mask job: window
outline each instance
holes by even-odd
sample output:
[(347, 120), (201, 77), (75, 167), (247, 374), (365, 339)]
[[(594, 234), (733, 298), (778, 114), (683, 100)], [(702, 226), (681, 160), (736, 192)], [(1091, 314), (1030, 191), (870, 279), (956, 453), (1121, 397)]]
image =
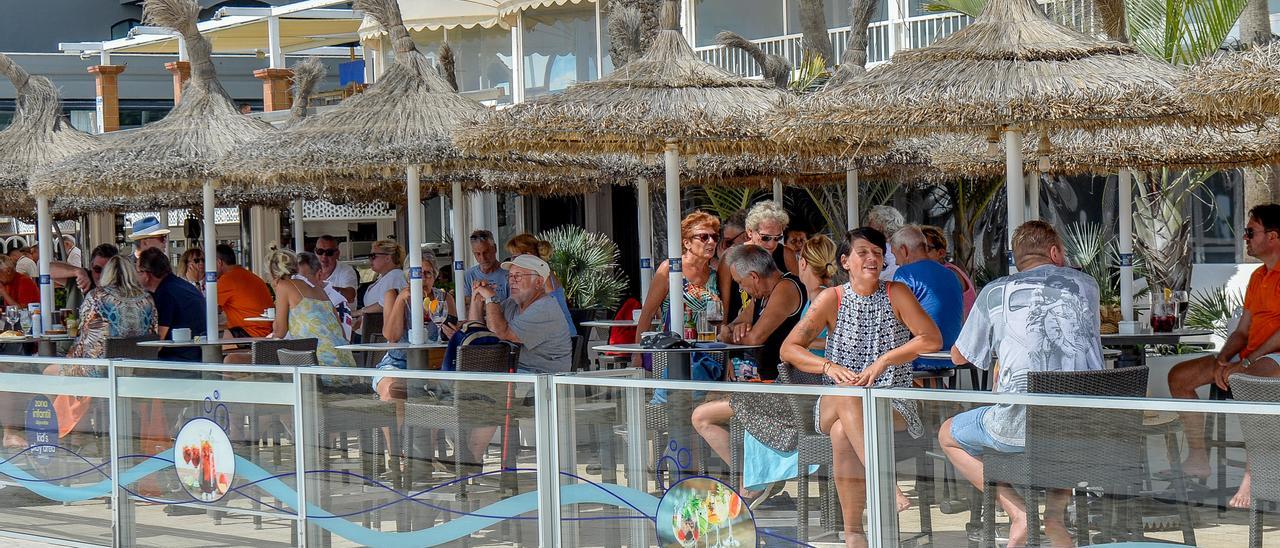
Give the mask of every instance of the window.
[(782, 17), (784, 8), (782, 0), (695, 0), (696, 47), (715, 45), (715, 35), (721, 31), (728, 30), (737, 33), (749, 40), (780, 36), (784, 34)]
[(449, 30), (448, 37), (455, 54), (458, 83), (461, 91), (472, 91), (498, 88), (503, 90), (503, 96), (497, 102), (502, 104), (511, 103), (511, 87), (512, 73), (511, 32), (498, 27), (487, 29), (476, 27), (471, 29), (456, 28)]
[(596, 50), (596, 28), (594, 8), (531, 10), (524, 15), (524, 82), (527, 99), (548, 93), (562, 90), (576, 82), (597, 79)]
[[(823, 0), (823, 4), (827, 28), (836, 28), (848, 26), (850, 22), (850, 2), (842, 0)], [(801, 24), (800, 9), (802, 0), (787, 0), (787, 34), (794, 34), (802, 33), (803, 29)], [(872, 22), (885, 20), (887, 16), (886, 1), (878, 1), (876, 8), (876, 13)]]
[(112, 40), (122, 39), (127, 37), (129, 31), (133, 28), (140, 25), (140, 21), (137, 19), (126, 19), (113, 24), (110, 28), (110, 35)]

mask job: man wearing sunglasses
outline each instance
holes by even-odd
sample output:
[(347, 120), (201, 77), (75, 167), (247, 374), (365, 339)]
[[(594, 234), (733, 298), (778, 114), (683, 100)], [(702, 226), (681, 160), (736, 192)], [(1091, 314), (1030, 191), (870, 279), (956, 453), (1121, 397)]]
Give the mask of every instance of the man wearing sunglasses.
[[(1197, 399), (1196, 389), (1214, 382), (1222, 389), (1229, 389), (1229, 376), (1236, 373), (1271, 377), (1280, 375), (1275, 358), (1280, 358), (1280, 251), (1280, 204), (1258, 205), (1250, 210), (1247, 225), (1243, 232), (1247, 254), (1263, 262), (1251, 275), (1245, 294), (1244, 311), (1237, 327), (1225, 342), (1220, 353), (1180, 363), (1168, 373), (1168, 382), (1171, 395), (1176, 398)], [(1204, 419), (1198, 414), (1190, 414), (1181, 418), (1190, 450), (1182, 470), (1189, 476), (1207, 478), (1211, 473), (1204, 438)], [(1239, 493), (1230, 503), (1234, 506), (1240, 503), (1249, 506), (1249, 480), (1247, 474)]]
[[(788, 272), (782, 245), (787, 226), (791, 219), (781, 204), (775, 201), (763, 201), (754, 204), (745, 217), (746, 237), (743, 243), (757, 246), (768, 252), (774, 258), (778, 271)], [(747, 292), (742, 290), (730, 274), (730, 267), (723, 259), (728, 253), (727, 247), (717, 268), (718, 283), (721, 293), (721, 301), (726, 305), (725, 318), (736, 318), (750, 296)]]
[(340, 262), (340, 252), (338, 242), (333, 236), (326, 234), (318, 238), (314, 247), (314, 251), (320, 262), (321, 268), (318, 274), (319, 279), (325, 282), (345, 298), (347, 302), (355, 302), (356, 293), (359, 282), (358, 275), (352, 266)]

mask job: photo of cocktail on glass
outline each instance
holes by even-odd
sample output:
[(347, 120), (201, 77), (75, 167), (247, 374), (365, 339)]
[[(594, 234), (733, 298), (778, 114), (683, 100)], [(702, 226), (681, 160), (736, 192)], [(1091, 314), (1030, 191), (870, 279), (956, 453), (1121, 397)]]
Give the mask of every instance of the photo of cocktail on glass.
[(727, 548), (756, 545), (756, 531), (753, 520), (743, 500), (731, 487), (715, 479), (703, 477), (695, 477), (679, 481), (668, 490), (659, 503), (656, 520), (660, 545), (669, 548)]
[(174, 466), (181, 485), (192, 497), (202, 502), (213, 502), (221, 499), (229, 490), (234, 478), (235, 462), (231, 444), (227, 435), (215, 422), (206, 418), (197, 418), (188, 422), (179, 432), (175, 440), (174, 453)]

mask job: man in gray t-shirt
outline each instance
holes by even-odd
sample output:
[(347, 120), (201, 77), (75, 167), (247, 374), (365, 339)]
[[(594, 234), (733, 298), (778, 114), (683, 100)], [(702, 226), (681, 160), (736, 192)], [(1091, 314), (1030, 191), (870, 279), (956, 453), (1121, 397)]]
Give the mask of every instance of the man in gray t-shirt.
[[(995, 393), (1026, 393), (1028, 372), (1095, 370), (1102, 368), (1098, 285), (1092, 278), (1066, 266), (1062, 242), (1052, 226), (1039, 220), (1021, 225), (1013, 235), (1013, 253), (1019, 272), (993, 281), (983, 288), (950, 353), (955, 364), (970, 363), (983, 369), (990, 369), (994, 355), (1000, 359)], [(982, 464), (979, 456), (988, 451), (1009, 453), (1022, 451), (1025, 445), (1025, 407), (1020, 405), (997, 404), (965, 411), (943, 423), (939, 438), (945, 453), (965, 477), (980, 483)], [(1007, 486), (1000, 486), (996, 496), (1011, 518), (1010, 545), (1024, 544), (1027, 532), (1025, 506), (1020, 496)], [(1061, 518), (1067, 501), (1066, 491), (1051, 490), (1044, 515), (1046, 534), (1055, 544), (1071, 542)]]
[(520, 255), (501, 264), (501, 268), (509, 273), (510, 298), (502, 299), (494, 286), (482, 282), (477, 284), (472, 296), (469, 313), (472, 318), (483, 319), (487, 327), (501, 339), (521, 345), (518, 368), (521, 372), (540, 373), (557, 373), (570, 371), (572, 346), (567, 321), (557, 302), (546, 291), (546, 281), (550, 274), (549, 266), (541, 259), (531, 255)]

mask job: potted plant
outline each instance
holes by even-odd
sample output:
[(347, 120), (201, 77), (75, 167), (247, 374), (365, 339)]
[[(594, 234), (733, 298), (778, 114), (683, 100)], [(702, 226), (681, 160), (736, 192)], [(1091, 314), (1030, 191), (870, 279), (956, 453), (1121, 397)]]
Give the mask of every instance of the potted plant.
[(542, 232), (538, 237), (550, 243), (552, 248), (549, 266), (564, 286), (566, 299), (575, 323), (596, 319), (617, 308), (628, 286), (628, 280), (625, 274), (618, 271), (619, 250), (615, 242), (603, 234), (589, 232), (578, 226), (566, 225)]

